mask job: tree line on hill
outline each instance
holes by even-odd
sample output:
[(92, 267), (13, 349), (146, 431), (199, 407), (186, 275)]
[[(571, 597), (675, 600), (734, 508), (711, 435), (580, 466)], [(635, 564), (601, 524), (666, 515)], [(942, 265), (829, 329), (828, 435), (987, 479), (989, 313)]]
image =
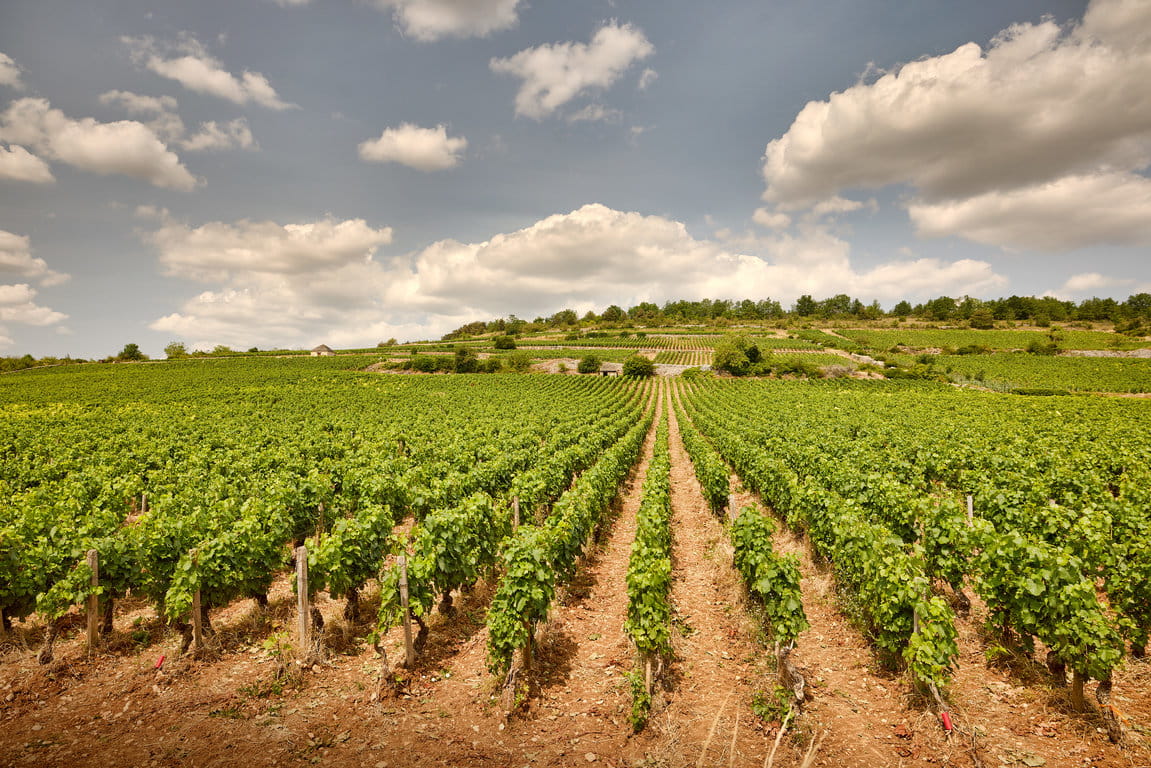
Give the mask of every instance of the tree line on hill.
[(956, 298), (943, 296), (918, 304), (904, 300), (885, 311), (876, 300), (868, 304), (842, 293), (819, 301), (809, 295), (800, 296), (790, 308), (785, 310), (780, 302), (772, 299), (752, 300), (705, 299), (668, 301), (661, 307), (653, 302), (642, 302), (626, 310), (614, 303), (598, 314), (590, 310), (581, 317), (574, 310), (564, 309), (548, 317), (538, 317), (530, 321), (515, 316), (468, 323), (443, 336), (444, 341), (493, 332), (510, 334), (593, 325), (643, 325), (647, 326), (693, 324), (722, 325), (743, 321), (819, 320), (875, 320), (887, 318), (910, 318), (938, 322), (967, 322), (974, 327), (991, 327), (995, 322), (1022, 320), (1045, 326), (1053, 322), (1114, 322), (1119, 330), (1139, 330), (1151, 317), (1151, 293), (1139, 293), (1128, 297), (1125, 301), (1094, 297), (1078, 303), (1049, 296), (1035, 297), (1012, 296), (1007, 298), (983, 300), (967, 296)]

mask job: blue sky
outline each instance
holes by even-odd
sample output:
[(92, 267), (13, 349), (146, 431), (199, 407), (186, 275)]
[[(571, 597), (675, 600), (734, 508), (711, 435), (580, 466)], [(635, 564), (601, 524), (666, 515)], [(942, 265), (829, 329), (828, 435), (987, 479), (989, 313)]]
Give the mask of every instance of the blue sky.
[(469, 320), (682, 298), (816, 298), (843, 292), (885, 305), (946, 295), (1124, 296), (1151, 288), (1151, 98), (1151, 4), (1137, 0), (1011, 0), (977, 3), (840, 0), (534, 3), (512, 0), (211, 0), (196, 2), (12, 0), (0, 8), (0, 354), (102, 356), (132, 340), (155, 355), (172, 339), (198, 347), (349, 346), (438, 335)]

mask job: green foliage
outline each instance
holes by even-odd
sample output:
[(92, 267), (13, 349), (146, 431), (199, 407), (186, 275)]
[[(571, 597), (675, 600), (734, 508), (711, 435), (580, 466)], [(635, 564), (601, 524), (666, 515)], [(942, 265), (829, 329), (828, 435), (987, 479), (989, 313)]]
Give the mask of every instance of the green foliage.
[(117, 360), (124, 361), (143, 361), (149, 359), (142, 352), (137, 344), (133, 343), (127, 343), (116, 357)]
[(511, 350), (516, 349), (516, 343), (514, 337), (507, 335), (494, 337), (493, 344), (494, 348), (498, 350)]
[(625, 360), (623, 364), (623, 375), (632, 378), (645, 378), (654, 375), (655, 368), (652, 360), (640, 355), (633, 355)]
[(173, 341), (164, 347), (164, 351), (167, 359), (179, 359), (187, 356), (188, 354), (185, 343)]
[(802, 603), (798, 562), (794, 555), (781, 557), (773, 553), (772, 538), (774, 524), (757, 506), (745, 506), (731, 526), (730, 534), (734, 550), (734, 562), (748, 586), (749, 590), (762, 604), (772, 638), (782, 646), (794, 643), (800, 633), (808, 627)]
[(588, 354), (581, 358), (577, 366), (577, 372), (581, 374), (595, 373), (599, 371), (601, 363), (600, 359), (596, 355)]
[(517, 373), (524, 373), (529, 369), (532, 363), (532, 358), (530, 354), (523, 350), (516, 350), (507, 356), (506, 360), (508, 367)]
[(670, 461), (667, 420), (663, 419), (657, 431), (654, 453), (643, 484), (640, 507), (637, 513), (637, 529), (631, 550), (626, 580), (629, 600), (625, 630), (643, 656), (664, 655), (670, 652), (671, 605), (670, 600), (671, 570), (671, 546)]

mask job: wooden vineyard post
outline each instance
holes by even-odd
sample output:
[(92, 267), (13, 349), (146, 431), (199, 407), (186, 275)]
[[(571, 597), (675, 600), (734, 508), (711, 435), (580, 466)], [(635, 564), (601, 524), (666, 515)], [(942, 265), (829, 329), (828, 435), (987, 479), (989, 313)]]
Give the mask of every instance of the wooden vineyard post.
[(520, 508), (519, 499), (518, 495), (513, 497), (512, 511), (513, 511), (512, 519), (513, 531), (519, 528), (520, 522)]
[(966, 497), (966, 508), (967, 522), (969, 527), (973, 525), (973, 495), (969, 494)]
[(400, 577), (399, 586), (401, 602), (405, 649), (405, 667), (409, 669), (413, 668), (415, 664), (415, 650), (412, 637), (408, 585), (406, 556), (401, 554), (397, 559), (397, 563), (400, 569)]
[(310, 642), (310, 614), (308, 584), (308, 556), (306, 544), (295, 548), (296, 576), (297, 583), (298, 641), (301, 655), (305, 657), (309, 656)]
[(94, 548), (86, 553), (87, 564), (91, 571), (90, 581), (91, 591), (87, 599), (86, 611), (87, 615), (87, 647), (90, 654), (98, 644), (100, 619), (99, 612), (99, 600), (96, 590), (99, 584), (98, 553)]
[(193, 594), (192, 615), (193, 641), (193, 652), (198, 654), (204, 650), (204, 644), (202, 620), (202, 611), (201, 592), (198, 588)]
[(728, 494), (728, 515), (729, 519), (733, 519), (737, 516), (736, 505), (736, 501), (735, 494)]

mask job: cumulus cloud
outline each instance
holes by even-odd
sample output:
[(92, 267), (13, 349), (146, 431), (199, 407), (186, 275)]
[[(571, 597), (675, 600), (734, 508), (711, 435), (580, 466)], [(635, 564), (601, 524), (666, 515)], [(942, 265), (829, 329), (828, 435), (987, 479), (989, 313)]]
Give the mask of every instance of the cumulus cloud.
[(48, 165), (43, 160), (27, 151), (24, 147), (17, 145), (9, 147), (0, 146), (0, 178), (5, 178), (36, 183), (49, 183), (55, 180)]
[[(1119, 217), (1113, 228), (1092, 227), (1092, 238), (1078, 237), (1060, 222), (1059, 191), (1088, 184), (1097, 190), (1111, 184), (1111, 196), (1139, 191), (1129, 175), (1151, 164), (1151, 101), (1143, 97), (1151, 74), (1151, 4), (1129, 0), (1092, 0), (1081, 23), (1064, 30), (1049, 19), (1036, 24), (1017, 24), (999, 34), (986, 49), (969, 42), (950, 53), (915, 61), (804, 107), (783, 136), (768, 143), (764, 158), (765, 200), (787, 209), (813, 206), (848, 189), (907, 184), (919, 195), (912, 203), (926, 235), (953, 234), (1002, 245), (1028, 243), (1035, 238), (1021, 233), (1052, 225), (1064, 236), (1047, 238), (1041, 247), (1051, 249), (1130, 239), (1127, 217)], [(997, 226), (998, 202), (1034, 219), (1008, 228)]]
[(658, 73), (653, 69), (649, 68), (645, 68), (642, 73), (638, 81), (637, 86), (640, 90), (646, 90), (658, 77)]
[(149, 127), (137, 121), (125, 120), (101, 124), (93, 118), (71, 119), (60, 110), (52, 108), (46, 99), (25, 98), (13, 102), (0, 116), (0, 141), (31, 147), (42, 155), (84, 170), (100, 174), (121, 174), (145, 180), (156, 186), (190, 191), (196, 184), (196, 180), (179, 159)]
[(373, 229), (360, 219), (341, 221), (327, 220), (298, 224), (281, 225), (270, 221), (257, 222), (242, 220), (235, 223), (211, 222), (195, 228), (169, 219), (147, 238), (160, 250), (160, 260), (169, 274), (204, 281), (227, 281), (239, 275), (262, 274), (307, 274), (348, 265), (368, 262), (378, 247), (392, 241), (391, 228)]
[(45, 286), (53, 286), (67, 281), (69, 276), (50, 269), (44, 260), (32, 256), (29, 237), (0, 230), (0, 279), (9, 276), (35, 280)]
[(176, 99), (169, 96), (153, 97), (115, 89), (100, 95), (100, 103), (110, 106), (118, 106), (133, 115), (152, 116), (146, 124), (161, 138), (190, 151), (214, 151), (232, 149), (254, 149), (256, 145), (246, 118), (239, 118), (223, 123), (208, 121), (201, 124), (195, 133), (188, 135), (186, 125), (175, 111), (178, 106)]
[(1132, 245), (1151, 245), (1151, 180), (1137, 174), (1100, 174), (1068, 176), (1045, 184), (1001, 191), (997, 190), (968, 198), (931, 203), (912, 203), (907, 210), (920, 233), (930, 237), (960, 235), (976, 242), (1022, 249), (1056, 251), (1099, 244)]
[(1108, 277), (1096, 272), (1076, 274), (1067, 279), (1064, 285), (1048, 294), (1066, 299), (1094, 294), (1100, 291), (1134, 284), (1134, 280)]
[(246, 70), (238, 77), (226, 70), (221, 62), (209, 53), (205, 46), (193, 37), (185, 33), (175, 42), (165, 43), (149, 36), (120, 38), (128, 47), (133, 61), (158, 75), (176, 81), (190, 90), (222, 98), (237, 104), (254, 103), (275, 110), (285, 110), (296, 106), (281, 99), (263, 74)]
[(378, 139), (362, 142), (358, 148), (361, 159), (370, 162), (395, 162), (426, 172), (448, 169), (457, 166), (468, 143), (465, 137), (448, 138), (445, 126), (441, 124), (433, 128), (424, 128), (411, 124), (405, 123), (397, 128), (386, 128)]
[(426, 42), (448, 37), (464, 38), (469, 37), (485, 37), (494, 32), (514, 27), (518, 20), (518, 10), (521, 0), (372, 0), (373, 5), (383, 10), (391, 10), (397, 25), (404, 33), (418, 40)]
[(34, 303), (37, 292), (27, 284), (15, 284), (13, 285), (0, 285), (0, 322), (37, 326), (46, 326), (55, 324), (67, 319), (67, 315)]
[(567, 42), (547, 44), (523, 50), (508, 58), (492, 58), (489, 66), (494, 72), (514, 75), (523, 81), (516, 97), (516, 114), (539, 120), (552, 114), (560, 107), (587, 91), (608, 89), (634, 63), (650, 56), (656, 50), (641, 30), (629, 24), (621, 25), (614, 21), (597, 31), (589, 43)]
[(852, 265), (848, 243), (816, 227), (755, 241), (754, 252), (740, 252), (723, 243), (695, 239), (679, 221), (591, 204), (479, 242), (439, 241), (411, 256), (377, 261), (371, 253), (390, 238), (390, 230), (373, 230), (362, 222), (326, 222), (310, 247), (287, 246), (297, 228), (319, 226), (215, 222), (195, 228), (168, 221), (149, 237), (171, 274), (214, 283), (151, 326), (205, 344), (369, 344), (382, 338), (428, 338), (469, 321), (513, 312), (530, 316), (569, 306), (578, 311), (676, 298), (770, 296), (789, 301), (804, 293), (827, 295), (843, 292), (882, 300), (929, 297), (943, 292), (985, 294), (1006, 284), (985, 261), (904, 259), (864, 271)]
[(0, 85), (8, 86), (17, 90), (22, 90), (24, 86), (20, 78), (20, 70), (12, 58), (0, 51)]
[[(28, 237), (0, 230), (0, 281), (14, 279), (34, 280), (44, 286), (57, 285), (67, 280), (68, 276), (50, 269), (44, 260), (32, 256)], [(36, 303), (37, 290), (27, 282), (12, 283), (0, 282), (0, 322), (6, 325), (12, 323), (31, 326), (48, 326), (58, 324), (67, 319), (67, 315)], [(15, 343), (8, 328), (0, 325), (0, 349)]]

